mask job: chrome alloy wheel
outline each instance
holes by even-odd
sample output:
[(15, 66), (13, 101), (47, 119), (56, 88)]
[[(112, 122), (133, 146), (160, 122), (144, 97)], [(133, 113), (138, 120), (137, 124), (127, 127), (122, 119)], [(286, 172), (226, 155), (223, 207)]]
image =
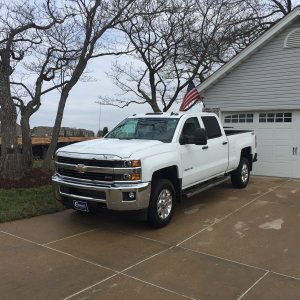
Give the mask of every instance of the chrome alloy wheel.
[(171, 212), (173, 203), (172, 194), (170, 190), (165, 188), (166, 189), (162, 189), (159, 195), (157, 205), (157, 212), (159, 217), (164, 220), (168, 218)]
[(241, 178), (243, 182), (243, 183), (247, 182), (249, 176), (249, 172), (247, 164), (244, 163), (242, 167), (241, 174)]

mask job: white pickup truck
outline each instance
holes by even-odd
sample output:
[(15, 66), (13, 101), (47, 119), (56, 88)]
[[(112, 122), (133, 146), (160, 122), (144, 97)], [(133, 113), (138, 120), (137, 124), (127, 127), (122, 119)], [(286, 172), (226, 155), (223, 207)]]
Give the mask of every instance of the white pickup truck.
[(177, 201), (190, 196), (227, 180), (230, 174), (233, 186), (237, 188), (243, 188), (247, 186), (253, 162), (257, 160), (256, 147), (256, 138), (254, 132), (248, 131), (236, 131), (224, 130), (217, 116), (212, 113), (147, 113), (128, 117), (103, 138), (74, 144), (61, 148), (57, 151), (55, 160), (56, 172), (52, 179), (55, 187), (56, 196), (65, 206), (84, 211), (89, 211), (102, 207), (113, 210), (140, 210), (147, 209), (148, 222), (155, 227), (165, 226), (172, 218)]

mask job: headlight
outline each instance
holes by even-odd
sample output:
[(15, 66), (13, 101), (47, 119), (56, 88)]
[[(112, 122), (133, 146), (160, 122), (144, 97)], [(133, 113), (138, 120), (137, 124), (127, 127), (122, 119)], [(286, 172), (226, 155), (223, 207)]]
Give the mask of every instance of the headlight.
[(130, 161), (124, 161), (124, 167), (128, 168), (135, 167), (140, 167), (141, 165), (141, 161), (139, 160), (132, 160)]
[(134, 173), (130, 174), (126, 173), (127, 174), (123, 174), (123, 180), (126, 181), (136, 181), (141, 179), (141, 174), (139, 173)]
[(131, 175), (131, 180), (140, 180), (141, 178), (141, 174), (139, 173), (134, 173), (132, 174)]

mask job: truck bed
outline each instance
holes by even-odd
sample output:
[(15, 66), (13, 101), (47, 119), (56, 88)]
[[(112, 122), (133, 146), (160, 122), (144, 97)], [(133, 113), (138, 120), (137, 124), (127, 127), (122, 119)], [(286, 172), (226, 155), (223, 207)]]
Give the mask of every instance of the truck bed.
[(228, 129), (224, 129), (226, 135), (229, 136), (239, 134), (251, 132), (254, 130), (244, 130)]

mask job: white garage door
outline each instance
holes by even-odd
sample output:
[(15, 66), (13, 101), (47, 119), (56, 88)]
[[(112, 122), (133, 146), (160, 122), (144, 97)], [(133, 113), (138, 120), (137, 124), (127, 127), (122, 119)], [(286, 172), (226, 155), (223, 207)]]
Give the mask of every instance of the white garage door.
[(259, 175), (300, 178), (300, 111), (269, 111), (265, 112), (261, 112), (240, 112), (222, 113), (223, 122), (224, 126), (239, 129), (254, 129), (257, 136), (258, 146), (257, 144), (258, 160), (254, 165), (253, 174)]

